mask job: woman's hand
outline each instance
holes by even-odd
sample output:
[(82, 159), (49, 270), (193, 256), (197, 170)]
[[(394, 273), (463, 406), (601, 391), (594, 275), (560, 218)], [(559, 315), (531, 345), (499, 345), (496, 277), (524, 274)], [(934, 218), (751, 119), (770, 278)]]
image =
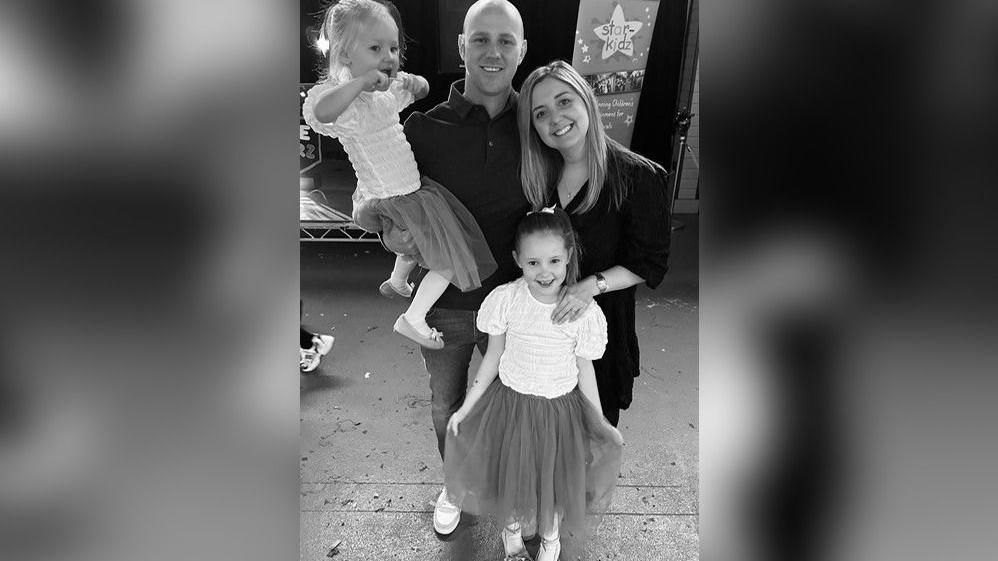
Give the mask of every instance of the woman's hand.
[(574, 285), (563, 287), (560, 293), (559, 299), (551, 316), (553, 323), (557, 325), (569, 321), (573, 321), (579, 318), (588, 306), (593, 302), (594, 290), (590, 285), (595, 283), (586, 278)]
[(458, 436), (459, 424), (463, 421), (467, 414), (463, 407), (450, 416), (447, 426), (447, 430), (451, 431), (455, 435), (453, 436)]

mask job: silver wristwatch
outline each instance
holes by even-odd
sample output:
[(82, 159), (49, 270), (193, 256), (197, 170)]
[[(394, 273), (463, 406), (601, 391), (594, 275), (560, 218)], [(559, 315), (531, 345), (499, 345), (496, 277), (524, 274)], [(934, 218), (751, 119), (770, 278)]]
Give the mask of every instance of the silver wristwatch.
[(605, 293), (608, 289), (608, 284), (604, 276), (601, 272), (597, 272), (594, 276), (596, 281), (596, 285), (600, 294)]

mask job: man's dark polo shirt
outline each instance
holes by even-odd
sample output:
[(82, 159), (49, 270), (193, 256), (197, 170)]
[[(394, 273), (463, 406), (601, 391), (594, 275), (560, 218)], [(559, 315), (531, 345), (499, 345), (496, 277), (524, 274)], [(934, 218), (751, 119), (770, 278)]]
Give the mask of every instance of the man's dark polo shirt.
[(463, 96), (464, 80), (459, 80), (451, 86), (449, 99), (425, 113), (413, 112), (406, 120), (404, 126), (405, 134), (413, 150), (420, 173), (438, 182), (451, 191), (469, 210), (477, 221), (498, 264), (498, 271), (484, 281), (480, 289), (464, 293), (451, 285), (437, 302), (436, 307), (450, 309), (477, 310), (487, 294), (495, 287), (518, 278), (521, 273), (512, 258), (515, 230), (520, 219), (530, 208), (523, 192), (519, 176), (520, 148), (516, 119), (516, 92), (512, 93), (505, 108), (492, 120), (483, 106), (473, 104)]

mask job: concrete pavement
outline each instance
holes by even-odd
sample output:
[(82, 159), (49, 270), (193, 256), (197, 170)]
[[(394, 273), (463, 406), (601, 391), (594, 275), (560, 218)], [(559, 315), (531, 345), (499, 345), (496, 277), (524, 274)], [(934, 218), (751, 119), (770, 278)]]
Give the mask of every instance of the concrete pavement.
[[(490, 519), (465, 516), (451, 540), (441, 541), (432, 530), (432, 507), (444, 479), (430, 417), (428, 379), (415, 344), (391, 332), (394, 320), (404, 309), (405, 301), (384, 299), (376, 287), (390, 273), (393, 257), (377, 244), (312, 242), (301, 245), (301, 287), (307, 328), (336, 336), (335, 348), (314, 373), (301, 376), (300, 474), (301, 478), (301, 560), (326, 560), (334, 545), (332, 560), (437, 560), (472, 561), (501, 559), (503, 554), (497, 526)], [(698, 560), (698, 427), (697, 328), (698, 324), (697, 217), (680, 216), (686, 227), (673, 233), (671, 270), (663, 284), (654, 291), (639, 286), (636, 312), (641, 349), (642, 375), (635, 380), (634, 403), (622, 413), (619, 427), (626, 441), (624, 460), (613, 505), (596, 535), (585, 547), (582, 560)], [(537, 541), (527, 543), (531, 553), (536, 553)], [(476, 354), (472, 374), (480, 359)]]

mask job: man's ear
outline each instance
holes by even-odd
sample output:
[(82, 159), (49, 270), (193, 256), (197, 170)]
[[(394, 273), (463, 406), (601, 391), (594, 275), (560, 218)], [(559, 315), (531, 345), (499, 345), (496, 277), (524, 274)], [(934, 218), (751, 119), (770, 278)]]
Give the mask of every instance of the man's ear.
[(465, 37), (463, 33), (458, 35), (458, 49), (459, 55), (462, 61), (464, 61), (466, 49), (465, 42)]
[(527, 41), (525, 38), (521, 43), (521, 48), (519, 58), (517, 62), (518, 66), (523, 60), (527, 51)]

